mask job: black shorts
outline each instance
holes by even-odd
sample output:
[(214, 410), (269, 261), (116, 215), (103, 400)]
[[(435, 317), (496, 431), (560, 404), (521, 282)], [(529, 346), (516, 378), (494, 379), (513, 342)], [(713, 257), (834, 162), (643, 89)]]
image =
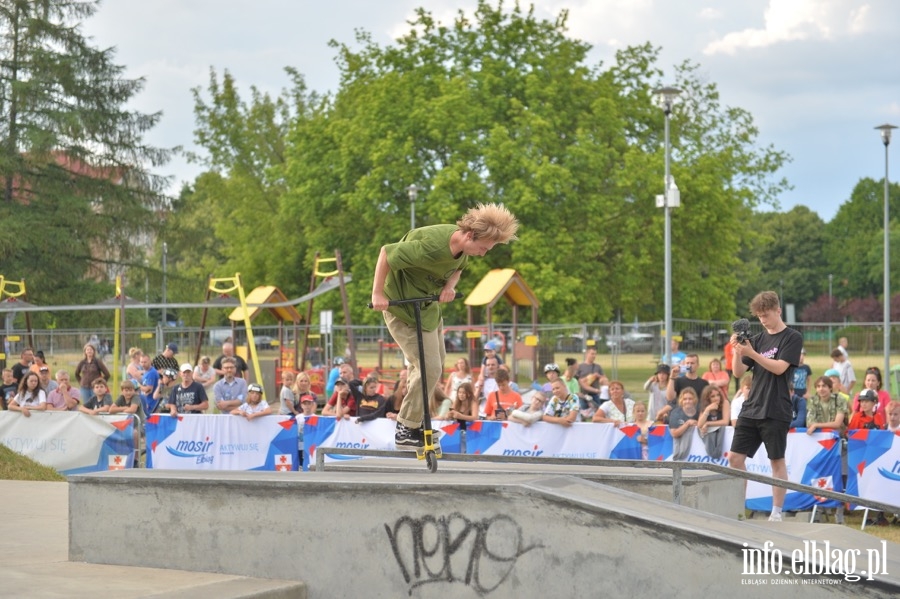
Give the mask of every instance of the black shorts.
[(766, 450), (770, 460), (783, 459), (785, 456), (787, 435), (790, 429), (790, 423), (768, 419), (757, 419), (739, 418), (734, 431), (731, 449), (731, 453), (737, 453), (753, 457), (761, 444), (765, 444)]

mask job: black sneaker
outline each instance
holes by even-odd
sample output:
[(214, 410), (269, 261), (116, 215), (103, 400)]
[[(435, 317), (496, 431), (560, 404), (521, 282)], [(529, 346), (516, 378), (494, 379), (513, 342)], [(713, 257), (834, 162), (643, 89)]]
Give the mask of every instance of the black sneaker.
[(422, 429), (420, 428), (413, 429), (406, 426), (399, 422), (396, 424), (395, 441), (395, 445), (399, 447), (419, 447), (424, 445), (424, 439)]

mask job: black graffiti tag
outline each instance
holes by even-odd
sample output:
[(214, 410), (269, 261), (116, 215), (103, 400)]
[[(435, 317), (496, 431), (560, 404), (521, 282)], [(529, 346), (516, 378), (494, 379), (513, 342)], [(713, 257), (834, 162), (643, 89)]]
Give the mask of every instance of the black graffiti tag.
[(405, 582), (410, 585), (409, 594), (417, 587), (431, 583), (460, 583), (469, 586), (481, 595), (486, 595), (500, 586), (509, 576), (519, 557), (535, 548), (544, 548), (540, 543), (525, 546), (521, 527), (510, 516), (500, 515), (475, 521), (470, 520), (458, 512), (446, 516), (400, 517), (393, 526), (384, 525), (394, 554)]

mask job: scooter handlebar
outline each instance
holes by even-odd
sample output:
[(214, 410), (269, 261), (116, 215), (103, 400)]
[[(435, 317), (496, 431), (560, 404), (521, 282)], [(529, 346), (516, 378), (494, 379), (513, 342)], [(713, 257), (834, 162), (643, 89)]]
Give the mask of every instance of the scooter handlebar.
[[(422, 297), (391, 300), (388, 303), (389, 306), (397, 306), (406, 304), (419, 303), (436, 302), (440, 300), (440, 294)], [(457, 291), (454, 299), (459, 299), (463, 297), (462, 293)], [(366, 306), (371, 309), (373, 308), (373, 304), (370, 301)]]

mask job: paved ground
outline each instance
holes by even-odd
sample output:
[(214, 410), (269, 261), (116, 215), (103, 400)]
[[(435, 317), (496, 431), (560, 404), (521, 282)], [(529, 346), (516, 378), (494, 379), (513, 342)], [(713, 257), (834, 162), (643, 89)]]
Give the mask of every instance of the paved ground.
[[(31, 598), (55, 598), (128, 599), (145, 597), (199, 599), (207, 598), (270, 597), (274, 598), (305, 597), (304, 586), (298, 582), (259, 579), (237, 576), (169, 570), (77, 563), (68, 561), (68, 482), (47, 482), (0, 481), (0, 504), (3, 508), (0, 518), (0, 597)], [(108, 512), (113, 519), (123, 512), (116, 506), (96, 506), (97, 510)]]

